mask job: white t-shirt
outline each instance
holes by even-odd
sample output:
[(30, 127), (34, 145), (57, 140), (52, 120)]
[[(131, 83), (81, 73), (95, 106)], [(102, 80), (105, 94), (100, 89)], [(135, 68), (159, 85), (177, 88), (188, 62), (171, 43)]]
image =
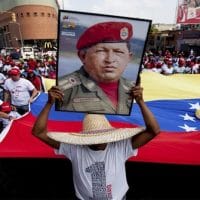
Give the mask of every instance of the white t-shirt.
[(163, 69), (163, 73), (165, 74), (169, 74), (167, 75), (172, 74), (173, 74), (174, 70), (174, 68), (173, 67), (169, 68), (167, 67)]
[(5, 64), (3, 67), (3, 71), (7, 73), (8, 73), (9, 69), (10, 71), (12, 67), (10, 64)]
[(174, 68), (176, 74), (177, 73), (184, 73), (185, 71), (185, 66), (180, 66), (182, 67), (177, 66)]
[(0, 73), (0, 84), (4, 83), (5, 79), (6, 81), (6, 76), (2, 73)]
[(35, 88), (33, 84), (28, 80), (23, 78), (21, 78), (17, 81), (14, 81), (10, 78), (6, 80), (4, 84), (4, 89), (9, 91), (11, 95), (11, 103), (16, 106), (28, 105), (29, 103), (30, 95), (30, 91), (31, 91)]
[(60, 148), (57, 152), (59, 154), (64, 155), (71, 160), (72, 164), (73, 172), (73, 178), (76, 195), (79, 199), (84, 200), (96, 199), (117, 200), (121, 200), (125, 196), (128, 189), (129, 188), (127, 183), (126, 174), (125, 164), (126, 160), (132, 156), (137, 156), (137, 149), (133, 150), (131, 143), (131, 139), (128, 139), (117, 142), (107, 144), (106, 150), (95, 151), (91, 149), (85, 145), (73, 145), (61, 143)]

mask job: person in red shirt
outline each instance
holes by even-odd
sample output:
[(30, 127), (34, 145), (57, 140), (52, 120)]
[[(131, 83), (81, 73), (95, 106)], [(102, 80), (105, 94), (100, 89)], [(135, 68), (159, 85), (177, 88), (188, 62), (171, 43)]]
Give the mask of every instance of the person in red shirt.
[(35, 60), (31, 58), (28, 60), (28, 63), (29, 69), (35, 70), (36, 66), (37, 68), (37, 64), (36, 60)]
[(32, 83), (38, 91), (42, 91), (42, 83), (41, 78), (34, 73), (34, 70), (30, 69), (28, 69), (27, 74), (27, 79), (32, 82)]

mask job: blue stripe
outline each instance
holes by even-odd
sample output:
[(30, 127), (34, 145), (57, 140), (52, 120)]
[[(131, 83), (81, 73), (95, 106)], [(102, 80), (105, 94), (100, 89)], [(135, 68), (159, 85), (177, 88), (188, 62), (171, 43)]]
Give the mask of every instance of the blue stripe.
[[(193, 105), (200, 103), (200, 99), (186, 99), (184, 100), (158, 100), (146, 102), (147, 105), (153, 113), (158, 121), (162, 131), (185, 131), (181, 126), (187, 125), (189, 127), (196, 127), (197, 130), (200, 130), (200, 120), (195, 117), (195, 108), (191, 109)], [(131, 114), (130, 116), (108, 115), (107, 114), (107, 118), (112, 121), (126, 122), (142, 126), (144, 125), (143, 119), (141, 113), (137, 104), (134, 104), (132, 108)], [(55, 107), (52, 107), (49, 117), (50, 120), (61, 121), (79, 121), (83, 119), (85, 113), (65, 112), (61, 112), (55, 111)], [(42, 93), (38, 98), (31, 106), (31, 111), (34, 116), (36, 116), (39, 114), (47, 100), (47, 93)], [(186, 113), (195, 121), (187, 120), (183, 120)]]

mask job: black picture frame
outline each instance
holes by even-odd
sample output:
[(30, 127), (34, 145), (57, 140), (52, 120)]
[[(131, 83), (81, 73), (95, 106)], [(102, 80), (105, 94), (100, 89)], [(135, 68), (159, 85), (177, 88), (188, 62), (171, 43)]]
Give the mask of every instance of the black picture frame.
[[(142, 59), (144, 55), (148, 34), (149, 33), (152, 21), (148, 19), (133, 18), (120, 16), (108, 15), (92, 13), (72, 11), (73, 10), (59, 10), (58, 17), (58, 33), (57, 68), (56, 85), (65, 93), (67, 97), (64, 96), (64, 102), (60, 102), (56, 101), (55, 107), (56, 111), (77, 112), (100, 114), (125, 115), (130, 115), (133, 103), (133, 100), (129, 98), (125, 100), (122, 104), (119, 96), (118, 101), (119, 105), (127, 109), (110, 109), (105, 106), (101, 105), (101, 100), (98, 100), (98, 97), (88, 97), (89, 93), (84, 97), (82, 93), (80, 94), (78, 87), (81, 87), (81, 83), (80, 79), (74, 76), (73, 72), (80, 69), (83, 64), (78, 56), (76, 45), (79, 38), (83, 33), (87, 29), (92, 26), (98, 23), (111, 22), (127, 22), (131, 24), (133, 28), (133, 36), (130, 40), (131, 46), (131, 51), (133, 51), (133, 58), (129, 63), (122, 76), (130, 81), (135, 84), (139, 81), (139, 75), (141, 71)], [(79, 94), (75, 97), (71, 94), (73, 93)], [(72, 100), (70, 98), (73, 96)]]

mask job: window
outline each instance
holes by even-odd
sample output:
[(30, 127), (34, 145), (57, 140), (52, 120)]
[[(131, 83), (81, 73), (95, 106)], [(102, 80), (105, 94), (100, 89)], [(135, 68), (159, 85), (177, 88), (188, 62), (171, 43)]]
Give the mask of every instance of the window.
[(45, 15), (44, 11), (43, 13), (42, 11), (41, 16), (44, 17)]
[(50, 15), (52, 14), (48, 13), (48, 17), (52, 16)]
[(34, 12), (34, 13), (35, 18), (38, 14), (37, 12)]
[(22, 16), (20, 17), (23, 17), (23, 13), (19, 14)]
[(30, 17), (30, 12), (28, 12), (26, 13), (27, 17)]

